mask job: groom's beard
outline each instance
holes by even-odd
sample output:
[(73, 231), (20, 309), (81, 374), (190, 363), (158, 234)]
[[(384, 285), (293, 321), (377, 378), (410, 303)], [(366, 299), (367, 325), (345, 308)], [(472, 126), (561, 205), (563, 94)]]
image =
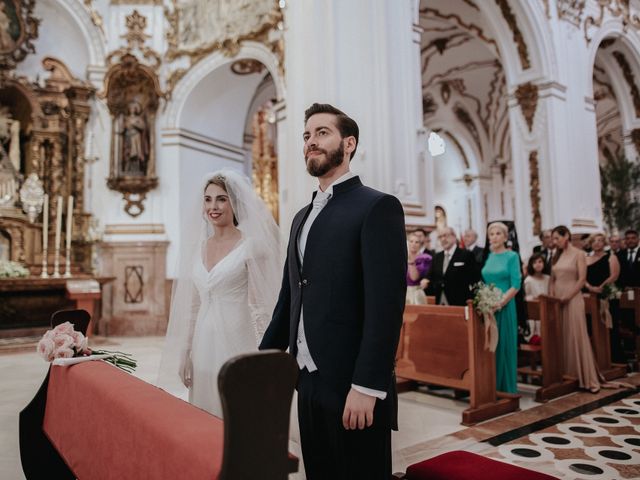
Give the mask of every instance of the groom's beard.
[(344, 150), (342, 142), (338, 148), (330, 152), (323, 149), (316, 149), (312, 151), (318, 151), (324, 154), (324, 162), (319, 156), (314, 156), (306, 159), (306, 166), (309, 174), (315, 177), (320, 177), (325, 175), (332, 169), (341, 165), (344, 160)]

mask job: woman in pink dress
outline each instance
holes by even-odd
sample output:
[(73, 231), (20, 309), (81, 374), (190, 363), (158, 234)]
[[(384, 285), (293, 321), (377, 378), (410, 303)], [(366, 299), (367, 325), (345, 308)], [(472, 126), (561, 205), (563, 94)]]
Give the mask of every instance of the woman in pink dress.
[(557, 252), (553, 259), (550, 289), (550, 294), (560, 299), (562, 306), (563, 344), (564, 365), (566, 374), (578, 379), (580, 387), (596, 394), (599, 390), (601, 385), (590, 341), (587, 330), (584, 300), (581, 291), (586, 282), (586, 261), (585, 252), (573, 246), (570, 241), (571, 237), (569, 229), (564, 226), (555, 227), (552, 233)]

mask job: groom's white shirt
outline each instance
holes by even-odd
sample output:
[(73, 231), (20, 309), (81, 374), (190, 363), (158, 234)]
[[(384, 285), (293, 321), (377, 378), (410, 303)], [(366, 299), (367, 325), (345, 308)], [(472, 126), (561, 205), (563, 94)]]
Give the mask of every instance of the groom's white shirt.
[[(309, 350), (304, 330), (303, 313), (302, 308), (301, 310), (298, 330), (297, 345), (298, 350), (296, 360), (301, 370), (306, 367), (309, 372), (318, 370)], [(304, 253), (309, 232), (315, 220), (324, 207), (324, 204), (321, 208), (312, 208), (312, 209), (301, 230), (298, 241), (298, 252), (302, 263), (304, 260)], [(333, 194), (333, 187), (338, 184), (357, 176), (353, 172), (349, 171), (337, 179), (324, 191), (324, 195), (328, 196), (329, 201)], [(386, 398), (386, 392), (384, 392), (352, 384), (354, 389), (364, 394), (376, 397), (382, 400)]]

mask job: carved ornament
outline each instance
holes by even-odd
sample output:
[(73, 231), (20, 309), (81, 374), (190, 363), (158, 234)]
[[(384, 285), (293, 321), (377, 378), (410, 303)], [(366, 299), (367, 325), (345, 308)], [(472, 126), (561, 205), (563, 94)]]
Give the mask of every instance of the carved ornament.
[(636, 117), (640, 117), (640, 90), (639, 90), (635, 80), (635, 76), (624, 54), (619, 51), (614, 51), (613, 55), (621, 69), (626, 82), (629, 87), (634, 107)]
[(165, 7), (164, 13), (169, 26), (166, 36), (168, 47), (165, 58), (168, 63), (186, 56), (190, 67), (173, 70), (167, 81), (167, 91), (169, 95), (177, 83), (194, 65), (213, 52), (220, 51), (226, 56), (231, 58), (237, 55), (243, 42), (252, 41), (264, 43), (278, 59), (280, 75), (284, 76), (284, 65), (283, 16), (277, 0), (190, 0), (182, 1), (172, 0), (171, 8)]
[(243, 75), (257, 74), (261, 73), (265, 69), (264, 65), (260, 62), (254, 59), (241, 59), (232, 63), (230, 69), (231, 67), (232, 72), (238, 75), (245, 76)]
[(35, 5), (35, 0), (0, 0), (0, 70), (4, 74), (6, 70), (11, 70), (26, 57), (28, 53), (35, 53), (35, 48), (33, 42), (38, 36), (38, 28), (40, 21), (33, 16), (33, 12)]
[(591, 38), (589, 35), (589, 31), (591, 27), (601, 27), (604, 17), (607, 12), (614, 18), (621, 17), (624, 32), (626, 32), (629, 25), (630, 25), (635, 29), (640, 29), (640, 17), (635, 14), (631, 14), (629, 0), (597, 0), (599, 12), (597, 17), (589, 16), (585, 19), (584, 26), (584, 32), (585, 40), (590, 44)]
[(583, 11), (584, 11), (586, 0), (557, 0), (557, 6), (558, 18), (566, 21), (577, 27), (581, 25)]
[(640, 155), (640, 129), (636, 128), (631, 131), (631, 139), (635, 147), (637, 153)]
[(538, 159), (538, 151), (532, 151), (529, 155), (530, 186), (530, 195), (532, 212), (533, 230), (533, 235), (539, 235), (541, 232), (541, 225), (542, 225), (540, 209), (540, 183)]
[(528, 126), (530, 132), (533, 127), (533, 123), (537, 107), (538, 97), (538, 86), (529, 82), (524, 84), (519, 85), (515, 92), (515, 96), (521, 109)]
[(518, 54), (524, 71), (531, 67), (528, 48), (523, 35), (518, 25), (517, 20), (507, 0), (495, 0), (505, 20), (513, 34), (513, 39), (517, 47)]

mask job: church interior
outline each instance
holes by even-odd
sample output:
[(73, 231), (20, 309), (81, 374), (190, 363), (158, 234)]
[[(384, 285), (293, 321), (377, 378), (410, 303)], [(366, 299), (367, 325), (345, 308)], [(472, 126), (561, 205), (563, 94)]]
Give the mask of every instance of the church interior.
[[(407, 235), (423, 231), (421, 252), (441, 253), (440, 232), (451, 228), (460, 248), (489, 248), (489, 223), (502, 222), (509, 226), (508, 247), (520, 254), (523, 274), (532, 255), (549, 250), (549, 275), (556, 250), (544, 240), (557, 225), (569, 227), (572, 243), (594, 258), (614, 258), (626, 282), (584, 291), (585, 323), (602, 388), (589, 392), (563, 369), (561, 303), (551, 296), (520, 298), (516, 393), (496, 391), (495, 354), (485, 347), (485, 320), (471, 307), (438, 306), (427, 291), (426, 305), (406, 306), (396, 359), (399, 429), (392, 435), (393, 469), (398, 478), (481, 478), (474, 473), (447, 474), (447, 453), (463, 451), (477, 455), (470, 462), (490, 460), (549, 476), (501, 476), (499, 467), (491, 478), (640, 479), (640, 265), (640, 0), (0, 0), (0, 377), (4, 391), (0, 409), (0, 479), (24, 479), (18, 416), (33, 399), (49, 368), (35, 350), (58, 310), (87, 310), (89, 345), (131, 353), (137, 360), (136, 378), (155, 385), (170, 313), (173, 282), (178, 277), (180, 248), (192, 234), (186, 220), (192, 194), (207, 173), (225, 168), (244, 173), (280, 227), (282, 264), (293, 218), (319, 186), (307, 173), (303, 153), (304, 110), (314, 102), (334, 104), (359, 122), (360, 142), (349, 168), (367, 185), (396, 197), (403, 206)], [(418, 465), (429, 460), (441, 461), (442, 477), (420, 476)], [(288, 478), (306, 478), (301, 470)]]

